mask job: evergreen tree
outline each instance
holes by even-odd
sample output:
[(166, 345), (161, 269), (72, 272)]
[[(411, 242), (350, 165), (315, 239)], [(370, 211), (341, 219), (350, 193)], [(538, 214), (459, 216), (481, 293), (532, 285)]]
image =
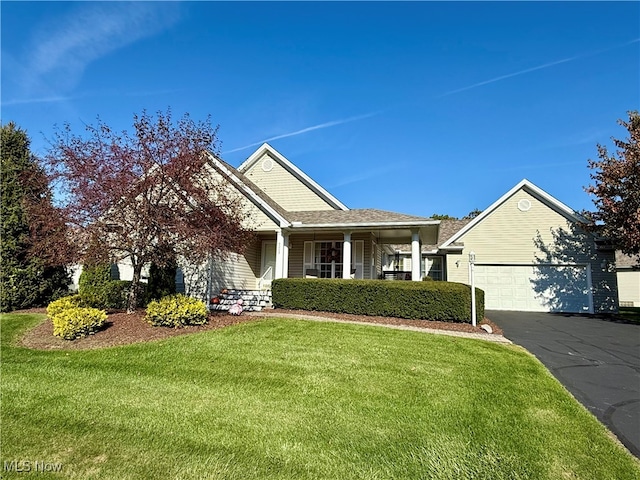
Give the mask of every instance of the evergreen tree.
[(43, 173), (38, 167), (29, 150), (30, 141), (26, 133), (13, 123), (1, 126), (1, 140), (0, 149), (1, 155), (0, 214), (0, 255), (2, 266), (0, 273), (0, 311), (7, 311), (35, 306), (43, 306), (52, 299), (66, 292), (69, 279), (65, 267), (52, 265), (44, 259), (34, 255), (31, 249), (33, 233), (42, 229), (35, 217), (29, 218), (30, 206), (45, 202), (49, 202), (49, 211), (53, 212), (50, 193)]
[(149, 271), (149, 277), (147, 287), (148, 301), (160, 299), (166, 296), (172, 295), (176, 293), (176, 281), (177, 265), (175, 260), (169, 260), (165, 266), (160, 266), (155, 263), (151, 263)]

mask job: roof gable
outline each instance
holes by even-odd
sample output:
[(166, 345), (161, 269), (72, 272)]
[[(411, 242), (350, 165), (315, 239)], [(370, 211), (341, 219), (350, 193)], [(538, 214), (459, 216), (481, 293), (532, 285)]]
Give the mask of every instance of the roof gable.
[(228, 179), (230, 184), (235, 188), (253, 204), (280, 227), (285, 227), (290, 225), (285, 212), (278, 204), (274, 202), (240, 172), (219, 158), (210, 153), (209, 155), (210, 165), (217, 171)]
[(317, 210), (324, 209), (349, 210), (346, 206), (301, 170), (268, 144), (264, 143), (244, 162), (238, 167), (238, 171), (246, 176), (275, 201), (287, 210)]
[(523, 190), (531, 195), (547, 206), (572, 222), (579, 223), (586, 222), (586, 220), (572, 209), (526, 179), (524, 179), (516, 185), (465, 226), (459, 230), (444, 242), (440, 247), (444, 249), (455, 247), (455, 243), (465, 234), (489, 216), (499, 207), (518, 192)]

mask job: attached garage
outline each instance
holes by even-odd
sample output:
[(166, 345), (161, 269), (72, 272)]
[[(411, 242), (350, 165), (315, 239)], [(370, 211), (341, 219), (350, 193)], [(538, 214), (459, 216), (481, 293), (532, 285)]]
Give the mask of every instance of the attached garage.
[(619, 250), (616, 254), (616, 265), (619, 305), (625, 307), (640, 307), (640, 269), (637, 264), (639, 260), (634, 257), (622, 254)]
[(629, 307), (640, 307), (640, 271), (638, 270), (626, 269), (628, 270), (620, 269), (617, 271), (617, 275), (619, 298), (619, 302), (620, 306)]
[(593, 313), (593, 301), (591, 291), (591, 278), (588, 266), (584, 265), (491, 265), (475, 264), (475, 285), (485, 291), (485, 309), (549, 312)]
[(594, 233), (583, 228), (587, 220), (527, 180), (523, 180), (438, 247), (438, 253), (446, 252), (446, 280), (469, 284), (469, 259), (472, 252), (475, 259), (475, 284), (485, 291), (485, 305), (487, 309), (525, 311), (581, 313), (615, 312), (618, 307), (618, 293), (614, 267), (614, 251)]

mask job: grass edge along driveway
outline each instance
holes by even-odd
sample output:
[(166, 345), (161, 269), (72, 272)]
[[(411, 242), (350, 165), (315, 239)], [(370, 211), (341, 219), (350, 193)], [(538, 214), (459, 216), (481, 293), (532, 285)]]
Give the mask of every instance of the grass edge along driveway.
[(10, 314), (1, 316), (2, 351), (2, 478), (26, 478), (15, 468), (60, 465), (61, 473), (43, 472), (36, 478), (201, 479), (211, 478), (328, 479), (426, 478), (443, 479), (635, 479), (640, 478), (640, 465), (585, 408), (576, 402), (536, 359), (520, 347), (378, 327), (271, 318), (218, 330), (155, 342), (87, 351), (37, 351), (14, 346), (21, 333), (43, 320), (43, 315)]

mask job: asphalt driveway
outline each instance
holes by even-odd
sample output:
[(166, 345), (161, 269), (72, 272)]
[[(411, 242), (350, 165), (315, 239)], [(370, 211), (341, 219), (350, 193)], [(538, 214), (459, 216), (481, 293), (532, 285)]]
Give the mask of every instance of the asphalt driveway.
[(635, 456), (640, 457), (640, 325), (613, 322), (589, 316), (543, 313), (499, 311), (487, 311), (486, 316), (502, 328), (506, 337), (515, 343), (524, 347), (537, 357), (567, 389), (619, 438)]

